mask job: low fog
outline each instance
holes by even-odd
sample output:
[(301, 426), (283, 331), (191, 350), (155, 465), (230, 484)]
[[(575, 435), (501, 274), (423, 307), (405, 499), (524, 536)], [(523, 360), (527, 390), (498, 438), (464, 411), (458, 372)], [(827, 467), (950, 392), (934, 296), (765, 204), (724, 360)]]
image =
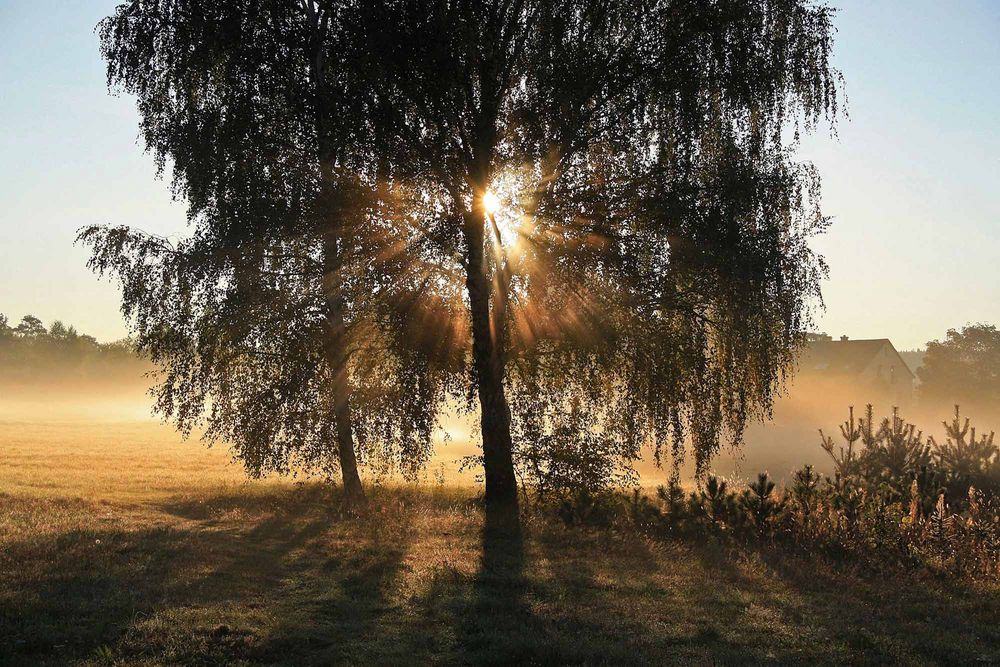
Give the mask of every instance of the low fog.
[[(712, 466), (713, 473), (724, 478), (746, 480), (765, 470), (776, 480), (786, 480), (792, 472), (808, 463), (824, 475), (832, 472), (831, 460), (820, 444), (820, 429), (841, 446), (840, 425), (847, 421), (851, 405), (856, 419), (862, 418), (867, 404), (872, 404), (876, 425), (896, 407), (903, 418), (940, 442), (945, 438), (941, 421), (953, 419), (955, 399), (922, 398), (918, 379), (906, 380), (906, 387), (891, 390), (855, 379), (813, 373), (806, 355), (786, 385), (782, 396), (775, 402), (772, 420), (750, 424), (741, 446), (734, 448), (724, 443)], [(164, 429), (154, 411), (149, 389), (154, 378), (152, 365), (127, 352), (121, 343), (115, 351), (81, 357), (37, 354), (32, 360), (15, 363), (8, 357), (0, 375), (0, 427), (15, 433), (23, 423), (75, 424), (128, 423), (130, 428), (141, 428), (145, 424), (162, 439)], [(476, 482), (476, 473), (462, 468), (464, 458), (479, 454), (478, 442), (474, 439), (476, 417), (465, 414), (453, 405), (435, 438), (435, 452), (423, 475), (427, 481)], [(1000, 410), (993, 406), (962, 405), (962, 412), (981, 433), (995, 430), (1000, 422)], [(636, 466), (643, 486), (654, 487), (668, 479), (669, 467), (657, 467), (649, 451)], [(694, 467), (690, 455), (682, 468), (682, 481), (694, 484)], [(185, 446), (201, 448), (196, 432)], [(176, 432), (173, 437), (180, 443), (182, 436)]]

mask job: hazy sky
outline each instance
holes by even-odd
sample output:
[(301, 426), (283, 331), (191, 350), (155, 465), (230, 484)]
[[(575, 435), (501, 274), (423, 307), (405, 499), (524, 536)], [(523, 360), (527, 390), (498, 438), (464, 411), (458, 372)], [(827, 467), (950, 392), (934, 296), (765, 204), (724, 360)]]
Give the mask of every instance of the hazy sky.
[[(1000, 322), (1000, 139), (995, 118), (1000, 105), (1000, 0), (842, 0), (831, 4), (839, 8), (835, 61), (845, 75), (850, 117), (840, 122), (837, 140), (825, 133), (805, 140), (802, 155), (816, 162), (824, 179), (824, 209), (835, 220), (829, 232), (814, 243), (832, 267), (824, 291), (827, 306), (818, 329), (855, 338), (890, 337), (900, 349), (917, 347), (955, 327), (974, 321)], [(137, 118), (131, 99), (108, 96), (93, 26), (116, 5), (114, 0), (0, 0), (0, 311), (16, 320), (29, 311), (48, 322), (58, 318), (106, 341), (126, 334), (115, 285), (97, 280), (85, 267), (86, 252), (72, 245), (77, 228), (92, 223), (128, 224), (161, 234), (184, 233), (184, 206), (172, 201), (166, 183), (155, 180), (154, 166), (137, 143)]]

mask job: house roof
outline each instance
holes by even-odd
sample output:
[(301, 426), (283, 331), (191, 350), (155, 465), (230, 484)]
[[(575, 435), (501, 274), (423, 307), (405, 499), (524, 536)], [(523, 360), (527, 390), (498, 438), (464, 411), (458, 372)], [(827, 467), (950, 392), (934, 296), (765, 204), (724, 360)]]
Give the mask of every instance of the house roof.
[(812, 341), (808, 343), (799, 361), (801, 371), (837, 375), (857, 375), (864, 371), (883, 347), (887, 344), (912, 377), (913, 373), (888, 339), (884, 339)]

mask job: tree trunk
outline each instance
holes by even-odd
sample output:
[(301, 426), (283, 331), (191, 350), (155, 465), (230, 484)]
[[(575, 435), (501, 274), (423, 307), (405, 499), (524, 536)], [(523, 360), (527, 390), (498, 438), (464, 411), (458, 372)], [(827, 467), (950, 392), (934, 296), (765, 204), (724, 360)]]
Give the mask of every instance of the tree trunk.
[(468, 264), (466, 282), (469, 297), (473, 338), (473, 360), (480, 403), (485, 477), (486, 532), (515, 535), (520, 531), (517, 484), (512, 459), (511, 417), (503, 385), (505, 366), (499, 333), (491, 325), (490, 302), (490, 283), (485, 271), (483, 216), (474, 211), (466, 216), (465, 225)]
[(365, 496), (358, 470), (353, 438), (353, 416), (350, 402), (351, 391), (346, 344), (346, 330), (343, 299), (340, 294), (339, 267), (339, 251), (336, 237), (331, 233), (324, 240), (323, 268), (324, 272), (323, 280), (325, 315), (325, 333), (326, 337), (325, 356), (332, 375), (330, 390), (333, 405), (338, 455), (342, 475), (346, 504), (353, 506), (364, 504)]
[(352, 428), (353, 422), (349, 396), (348, 392), (338, 392), (335, 396), (337, 403), (335, 411), (338, 453), (341, 470), (346, 502), (349, 506), (357, 506), (365, 504), (366, 498), (360, 479), (354, 447)]
[(365, 496), (358, 470), (353, 438), (353, 419), (350, 401), (352, 392), (349, 374), (344, 305), (341, 289), (340, 272), (342, 260), (338, 232), (342, 227), (342, 213), (337, 205), (333, 167), (335, 163), (335, 151), (329, 135), (328, 115), (329, 109), (325, 67), (325, 41), (330, 15), (313, 2), (303, 2), (302, 7), (312, 26), (313, 57), (310, 61), (310, 71), (316, 94), (315, 122), (319, 152), (320, 190), (318, 199), (319, 225), (325, 232), (323, 239), (323, 279), (325, 331), (324, 352), (332, 377), (330, 389), (336, 428), (337, 452), (341, 469), (346, 503), (352, 506), (364, 504)]

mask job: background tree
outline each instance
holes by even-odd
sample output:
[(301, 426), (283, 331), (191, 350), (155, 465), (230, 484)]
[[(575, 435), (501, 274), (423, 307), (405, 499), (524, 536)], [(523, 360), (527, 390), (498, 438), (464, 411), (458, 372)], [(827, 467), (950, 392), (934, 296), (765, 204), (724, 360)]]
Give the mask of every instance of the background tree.
[(75, 328), (66, 326), (62, 321), (56, 319), (50, 326), (48, 331), (49, 335), (58, 338), (74, 338), (78, 335)]
[(921, 383), (918, 390), (921, 400), (933, 405), (946, 406), (958, 404), (967, 409), (995, 409), (1000, 403), (1000, 333), (994, 325), (972, 324), (959, 330), (949, 329), (945, 340), (928, 342), (922, 365), (917, 373)]
[(339, 467), (349, 500), (362, 497), (355, 445), (365, 458), (401, 462), (410, 470), (427, 456), (434, 421), (429, 408), (441, 388), (416, 348), (404, 360), (390, 348), (414, 312), (374, 302), (386, 292), (382, 279), (401, 266), (383, 217), (376, 217), (365, 130), (367, 97), (344, 64), (360, 34), (344, 30), (341, 15), (350, 3), (336, 2), (256, 0), (248, 3), (221, 3), (205, 0), (132, 0), (100, 24), (100, 33), (110, 87), (136, 96), (143, 138), (163, 171), (170, 164), (175, 195), (186, 200), (194, 234), (176, 243), (126, 228), (87, 228), (79, 238), (93, 248), (91, 268), (117, 276), (123, 287), (123, 311), (133, 324), (137, 348), (163, 369), (156, 408), (187, 432), (203, 422), (208, 441), (230, 441), (252, 475), (306, 469), (332, 474)]
[(40, 319), (29, 314), (24, 316), (19, 324), (14, 330), (18, 335), (24, 338), (37, 338), (46, 335), (47, 331)]
[(390, 178), (429, 203), (419, 211), (430, 262), (464, 278), (465, 294), (449, 312), (467, 310), (472, 332), (470, 377), (480, 408), (488, 526), (517, 528), (516, 441), (585, 442), (584, 435), (598, 434), (608, 455), (627, 465), (645, 443), (681, 455), (690, 435), (700, 470), (717, 449), (723, 432), (737, 442), (747, 420), (765, 413), (808, 323), (808, 301), (816, 297), (825, 266), (808, 248), (807, 239), (826, 224), (817, 207), (819, 179), (810, 167), (793, 162), (789, 138), (836, 112), (838, 74), (830, 68), (831, 10), (802, 0), (744, 0), (722, 3), (658, 1), (509, 0), (475, 3), (434, 0), (364, 2), (359, 13), (368, 48), (364, 69), (386, 112), (376, 118), (379, 135), (387, 145)]

